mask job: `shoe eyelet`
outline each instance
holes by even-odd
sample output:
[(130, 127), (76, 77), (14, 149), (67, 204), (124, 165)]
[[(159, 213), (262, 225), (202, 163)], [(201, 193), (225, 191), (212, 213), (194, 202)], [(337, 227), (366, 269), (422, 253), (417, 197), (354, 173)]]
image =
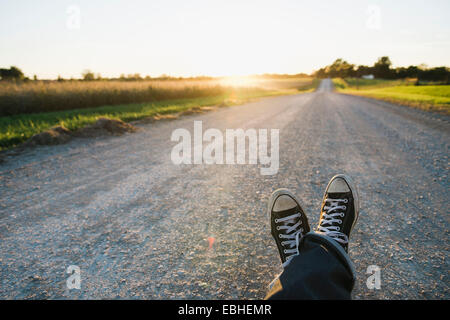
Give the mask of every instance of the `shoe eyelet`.
[(343, 210), (346, 210), (346, 206), (343, 206)]
[(282, 238), (282, 236), (283, 235), (279, 234), (279, 238)]
[(274, 223), (278, 223), (278, 219), (273, 220), (276, 222)]
[(337, 223), (342, 224), (342, 220), (338, 220), (339, 222)]
[(343, 217), (346, 215), (343, 213), (341, 213), (340, 216)]
[(284, 250), (283, 251), (286, 255), (286, 250)]
[(340, 231), (340, 227), (336, 227), (336, 231)]
[(280, 227), (278, 226), (275, 228), (278, 230), (280, 230)]
[(344, 199), (344, 203), (348, 203), (348, 199)]

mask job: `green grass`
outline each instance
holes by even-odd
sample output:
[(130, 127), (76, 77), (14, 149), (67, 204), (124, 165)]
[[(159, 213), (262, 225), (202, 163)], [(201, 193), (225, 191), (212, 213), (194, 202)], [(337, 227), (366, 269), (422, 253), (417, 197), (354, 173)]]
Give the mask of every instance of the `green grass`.
[(415, 83), (416, 79), (402, 79), (396, 80), (374, 79), (348, 78), (344, 79), (340, 78), (336, 78), (332, 80), (334, 84), (337, 89), (355, 89), (359, 90), (368, 89), (382, 88), (395, 86), (402, 85), (411, 85)]
[(319, 84), (320, 84), (321, 80), (319, 79), (313, 79), (310, 83), (310, 84), (303, 85), (295, 89), (298, 91), (304, 93), (315, 91)]
[(332, 79), (337, 91), (348, 94), (359, 95), (418, 108), (423, 110), (436, 111), (443, 113), (450, 114), (450, 85), (438, 85), (416, 86), (412, 85), (412, 81), (392, 80), (365, 80), (359, 79), (359, 84), (356, 88), (356, 79)]
[[(70, 130), (75, 130), (93, 123), (100, 117), (107, 117), (113, 119), (118, 119), (128, 122), (154, 116), (158, 114), (163, 115), (185, 111), (197, 107), (219, 105), (234, 105), (243, 103), (256, 98), (286, 94), (292, 94), (299, 93), (302, 89), (279, 91), (281, 90), (263, 90), (254, 88), (246, 90), (238, 90), (231, 94), (208, 97), (159, 101), (157, 102), (128, 104), (78, 109), (63, 111), (41, 113), (23, 114), (10, 116), (0, 117), (0, 150), (4, 150), (17, 145), (25, 141), (35, 134), (45, 131), (52, 127), (59, 125), (63, 126)], [(308, 87), (304, 92), (313, 90), (313, 87)]]

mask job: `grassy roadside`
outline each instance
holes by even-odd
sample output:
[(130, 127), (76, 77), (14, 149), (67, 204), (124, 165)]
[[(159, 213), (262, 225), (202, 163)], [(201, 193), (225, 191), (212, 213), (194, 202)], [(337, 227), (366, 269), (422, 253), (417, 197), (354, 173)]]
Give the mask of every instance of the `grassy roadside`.
[(225, 106), (229, 106), (241, 104), (258, 98), (301, 93), (313, 91), (319, 82), (315, 80), (312, 83), (297, 89), (273, 90), (265, 90), (256, 88), (245, 90), (237, 90), (230, 94), (206, 97), (186, 99), (168, 100), (146, 103), (140, 103), (117, 105), (61, 111), (40, 113), (24, 114), (10, 116), (0, 117), (0, 150), (8, 149), (17, 145), (25, 141), (35, 134), (42, 132), (56, 126), (63, 126), (70, 130), (75, 130), (86, 126), (93, 123), (99, 118), (104, 117), (121, 120), (127, 122), (152, 117), (158, 115), (163, 115), (187, 111), (193, 108), (198, 107), (218, 105)]
[(450, 114), (450, 85), (436, 85), (416, 86), (412, 85), (413, 81), (403, 80), (367, 80), (359, 79), (357, 84), (355, 79), (339, 79), (333, 79), (336, 90), (341, 93), (364, 96), (377, 99), (408, 106), (429, 111), (434, 111), (446, 114)]

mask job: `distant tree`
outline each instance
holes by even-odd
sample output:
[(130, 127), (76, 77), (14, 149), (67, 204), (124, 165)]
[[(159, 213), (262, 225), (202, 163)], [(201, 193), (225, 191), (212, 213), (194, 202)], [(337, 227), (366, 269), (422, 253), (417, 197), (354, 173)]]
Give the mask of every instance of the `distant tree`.
[(317, 78), (326, 78), (327, 76), (327, 74), (325, 68), (320, 68), (320, 69), (313, 73), (313, 76)]
[(374, 74), (373, 67), (371, 67), (363, 65), (359, 65), (356, 69), (356, 73), (355, 71), (357, 77), (361, 77), (367, 75)]
[(330, 77), (332, 78), (337, 77), (343, 77), (341, 78), (351, 77), (355, 76), (355, 65), (351, 64), (344, 60), (340, 58), (338, 59), (337, 59), (330, 65), (320, 69), (315, 72), (314, 75), (319, 78), (323, 78)]
[(82, 74), (83, 80), (87, 81), (91, 81), (95, 79), (95, 77), (94, 73), (87, 69), (88, 70), (85, 70)]
[(24, 80), (25, 77), (24, 76), (23, 72), (18, 68), (14, 66), (12, 66), (8, 69), (0, 69), (0, 79), (3, 80), (11, 81), (12, 80)]
[(446, 67), (436, 67), (438, 68), (434, 68), (425, 70), (419, 70), (418, 73), (418, 78), (419, 82), (422, 81), (431, 81), (442, 82), (448, 84), (450, 80), (450, 69)]
[(418, 76), (419, 71), (419, 67), (418, 66), (414, 66), (410, 65), (406, 70), (406, 71), (405, 75), (400, 78), (404, 78), (406, 77), (410, 78), (417, 78)]
[(374, 76), (377, 78), (389, 79), (393, 78), (395, 74), (391, 68), (392, 63), (388, 56), (384, 56), (379, 58), (377, 62), (374, 64), (373, 69)]
[(416, 66), (410, 66), (406, 68), (404, 67), (400, 67), (395, 69), (396, 76), (394, 77), (399, 78), (417, 78), (419, 70), (420, 69)]
[(388, 56), (383, 56), (378, 59), (372, 67), (363, 65), (355, 66), (342, 59), (336, 59), (331, 65), (321, 68), (313, 73), (313, 76), (319, 78), (336, 77), (340, 77), (344, 78), (349, 77), (361, 77), (365, 75), (373, 74), (376, 78), (391, 79), (418, 78), (418, 82), (429, 81), (444, 83), (449, 83), (450, 79), (450, 70), (448, 67), (428, 68), (424, 63), (417, 66), (412, 65), (408, 67), (404, 67), (392, 68), (392, 62)]
[(418, 68), (422, 70), (424, 70), (428, 69), (428, 65), (424, 63), (420, 63), (422, 64), (419, 64)]
[(333, 62), (333, 64), (328, 67), (327, 68), (327, 73), (328, 73), (330, 77), (340, 77), (344, 78), (353, 76), (354, 74), (354, 68), (355, 66), (342, 59), (338, 59)]
[(139, 73), (134, 73), (136, 74), (129, 74), (125, 76), (126, 75), (122, 74), (120, 76), (120, 80), (133, 81), (143, 80), (143, 79)]
[(136, 74), (129, 75), (129, 79), (132, 80), (142, 80), (142, 78), (140, 74), (138, 73), (134, 73)]

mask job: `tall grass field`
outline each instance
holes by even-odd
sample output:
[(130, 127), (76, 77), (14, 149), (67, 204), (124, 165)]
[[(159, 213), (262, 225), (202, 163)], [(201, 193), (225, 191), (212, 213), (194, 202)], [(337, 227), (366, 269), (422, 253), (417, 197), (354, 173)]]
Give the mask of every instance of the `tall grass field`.
[(237, 78), (227, 78), (225, 79), (200, 80), (140, 81), (93, 81), (35, 82), (18, 84), (10, 83), (0, 83), (0, 150), (8, 149), (25, 141), (35, 134), (41, 132), (58, 125), (63, 126), (70, 130), (75, 130), (95, 122), (99, 117), (105, 117), (127, 121), (131, 121), (162, 114), (174, 113), (188, 110), (194, 107), (217, 105), (234, 105), (261, 97), (312, 91), (319, 84), (317, 80), (309, 78), (265, 79)]
[(409, 80), (386, 80), (346, 79), (339, 79), (333, 79), (336, 90), (343, 93), (364, 96), (409, 106), (430, 111), (436, 111), (450, 115), (450, 85), (414, 85), (415, 81), (411, 79)]

